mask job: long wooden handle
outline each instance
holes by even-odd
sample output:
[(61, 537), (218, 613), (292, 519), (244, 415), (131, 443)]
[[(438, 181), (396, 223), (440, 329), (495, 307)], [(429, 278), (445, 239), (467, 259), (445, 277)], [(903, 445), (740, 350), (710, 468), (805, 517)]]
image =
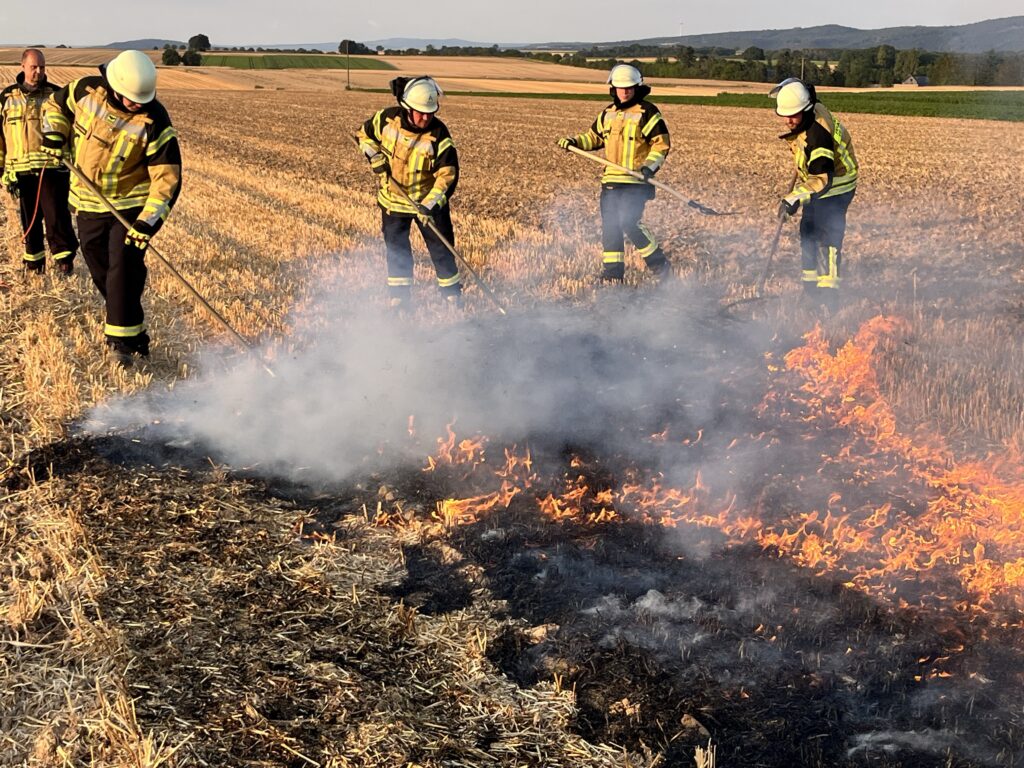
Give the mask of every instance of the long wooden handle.
[(724, 215), (686, 196), (668, 185), (653, 178), (646, 177), (641, 173), (602, 157), (583, 150), (575, 146), (570, 145), (565, 148), (576, 154), (608, 167), (613, 168), (651, 185), (675, 197), (688, 206), (705, 215)]
[[(757, 286), (757, 296), (763, 296), (763, 291), (771, 269), (773, 259), (780, 241), (782, 229), (786, 219), (781, 213), (778, 217), (778, 221), (770, 247), (765, 267)], [(795, 171), (790, 182), (785, 194), (789, 194), (792, 190), (798, 178), (798, 172)]]
[[(274, 373), (256, 352), (252, 345), (233, 328), (227, 321), (197, 290), (156, 247), (151, 244), (146, 249), (155, 255), (172, 274), (230, 335), (241, 347), (245, 351), (251, 354), (273, 378)], [(127, 229), (131, 229), (132, 225), (110, 202), (84, 173), (75, 165), (63, 157), (62, 162), (103, 206)]]

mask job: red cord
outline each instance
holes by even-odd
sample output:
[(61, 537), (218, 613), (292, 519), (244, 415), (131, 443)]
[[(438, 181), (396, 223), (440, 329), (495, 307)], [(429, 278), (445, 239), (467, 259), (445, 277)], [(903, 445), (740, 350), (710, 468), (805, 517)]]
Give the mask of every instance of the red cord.
[(23, 242), (27, 241), (30, 232), (35, 222), (38, 215), (41, 195), (43, 176), (46, 166), (40, 169), (38, 186), (34, 209), (31, 220), (23, 234)]

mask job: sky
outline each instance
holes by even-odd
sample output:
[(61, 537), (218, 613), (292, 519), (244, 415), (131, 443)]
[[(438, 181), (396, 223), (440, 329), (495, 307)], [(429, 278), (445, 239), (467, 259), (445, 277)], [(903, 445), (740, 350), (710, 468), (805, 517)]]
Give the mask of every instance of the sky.
[(185, 40), (198, 33), (206, 34), (214, 45), (254, 45), (280, 43), (319, 43), (347, 38), (362, 42), (396, 37), (438, 39), (456, 38), (487, 43), (597, 42), (688, 34), (839, 24), (864, 29), (910, 25), (945, 26), (1024, 14), (1022, 0), (903, 0), (864, 0), (844, 4), (769, 3), (752, 0), (720, 0), (710, 3), (647, 0), (633, 5), (599, 0), (520, 0), (498, 3), (475, 0), (392, 0), (379, 4), (332, 0), (172, 0), (151, 6), (105, 0), (52, 0), (39, 4), (16, 0), (2, 0), (0, 11), (0, 43), (84, 46), (144, 38)]

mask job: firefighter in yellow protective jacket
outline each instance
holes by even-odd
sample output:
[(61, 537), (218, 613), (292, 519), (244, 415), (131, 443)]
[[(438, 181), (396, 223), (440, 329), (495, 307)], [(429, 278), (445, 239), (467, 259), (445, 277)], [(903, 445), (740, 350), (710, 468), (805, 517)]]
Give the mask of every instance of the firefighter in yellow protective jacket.
[(453, 254), (427, 225), (427, 216), (450, 243), (455, 243), (449, 203), (458, 183), (459, 165), (456, 149), (448, 129), (436, 115), (442, 91), (432, 78), (425, 76), (414, 78), (396, 78), (390, 83), (399, 104), (379, 111), (364, 123), (359, 131), (360, 146), (380, 180), (377, 202), (382, 212), (382, 230), (387, 252), (388, 283), (391, 306), (400, 309), (409, 305), (413, 280), (413, 258), (410, 245), (411, 224), (415, 221), (432, 259), (440, 291), (451, 304), (461, 305), (461, 277)]
[(131, 365), (133, 355), (148, 356), (149, 346), (141, 300), (147, 274), (144, 255), (151, 237), (160, 229), (178, 197), (181, 183), (181, 156), (176, 132), (165, 109), (155, 98), (157, 73), (153, 62), (141, 52), (128, 49), (100, 68), (100, 74), (77, 79), (55, 94), (45, 106), (43, 121), (43, 149), (58, 157), (70, 138), (72, 161), (103, 196), (132, 225), (127, 229), (77, 177), (71, 180), (70, 205), (75, 210), (82, 251), (93, 280), (106, 302), (105, 340), (122, 365)]
[(21, 70), (14, 83), (0, 92), (0, 163), (4, 185), (13, 196), (18, 198), (24, 246), (23, 263), (27, 270), (42, 273), (45, 269), (44, 223), (46, 240), (58, 274), (69, 275), (73, 272), (73, 260), (78, 246), (68, 206), (69, 174), (67, 168), (41, 151), (41, 114), (44, 103), (58, 88), (47, 80), (44, 54), (36, 49), (26, 49), (21, 56)]
[(641, 72), (631, 65), (619, 64), (612, 68), (608, 81), (613, 102), (600, 113), (588, 131), (579, 135), (560, 139), (558, 143), (563, 149), (573, 145), (588, 151), (604, 148), (607, 159), (643, 175), (643, 180), (608, 166), (601, 179), (602, 187), (600, 202), (602, 222), (603, 265), (601, 279), (622, 282), (625, 270), (625, 237), (629, 237), (650, 271), (660, 278), (668, 275), (669, 265), (666, 257), (654, 236), (641, 220), (646, 203), (655, 196), (655, 188), (646, 182), (663, 166), (670, 149), (669, 131), (657, 107), (646, 100), (651, 88), (644, 84)]
[(845, 236), (847, 211), (854, 197), (858, 176), (858, 166), (851, 137), (848, 131), (817, 98), (814, 88), (795, 78), (789, 78), (769, 92), (776, 100), (776, 111), (784, 120), (789, 131), (779, 137), (788, 143), (793, 153), (797, 174), (794, 188), (780, 201), (779, 216), (792, 216), (802, 205), (803, 211), (800, 223), (802, 266), (801, 280), (805, 290), (830, 308), (837, 305), (841, 273), (843, 241)]

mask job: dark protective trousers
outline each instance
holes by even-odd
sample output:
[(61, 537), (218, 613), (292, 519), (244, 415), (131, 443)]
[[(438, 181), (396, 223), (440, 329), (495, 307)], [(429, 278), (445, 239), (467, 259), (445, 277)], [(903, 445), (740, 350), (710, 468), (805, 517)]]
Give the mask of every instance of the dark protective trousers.
[(841, 279), (842, 248), (846, 229), (846, 215), (855, 191), (846, 194), (813, 200), (804, 206), (800, 224), (802, 264), (801, 281), (806, 288), (838, 289)]
[(667, 260), (653, 235), (641, 221), (646, 202), (654, 197), (654, 187), (646, 184), (603, 185), (600, 198), (600, 206), (602, 218), (603, 277), (620, 280), (624, 277), (625, 261), (625, 238), (628, 237), (651, 271), (657, 274), (663, 271), (667, 265)]
[[(413, 258), (410, 240), (411, 225), (415, 221), (423, 238), (434, 266), (439, 290), (445, 295), (459, 295), (462, 290), (460, 273), (454, 256), (433, 231), (414, 216), (407, 214), (390, 214), (382, 209), (382, 230), (386, 246), (389, 292), (392, 297), (403, 298), (409, 297), (413, 283)], [(433, 217), (434, 223), (447, 240), (454, 245), (454, 234), (449, 207), (445, 205)]]
[[(82, 252), (94, 283), (106, 301), (106, 318), (105, 333), (109, 340), (118, 339), (140, 351), (148, 352), (148, 337), (145, 332), (143, 311), (141, 301), (147, 275), (143, 251), (125, 243), (126, 227), (111, 214), (78, 213), (77, 220)], [(121, 212), (127, 221), (135, 221), (142, 208)]]
[(44, 228), (45, 223), (45, 239), (54, 260), (73, 260), (78, 247), (68, 203), (70, 173), (65, 170), (47, 169), (42, 175), (41, 187), (39, 172), (18, 173), (17, 178), (20, 206), (20, 214), (23, 234), (28, 229), (24, 242), (24, 261), (30, 266), (41, 268), (45, 261)]

